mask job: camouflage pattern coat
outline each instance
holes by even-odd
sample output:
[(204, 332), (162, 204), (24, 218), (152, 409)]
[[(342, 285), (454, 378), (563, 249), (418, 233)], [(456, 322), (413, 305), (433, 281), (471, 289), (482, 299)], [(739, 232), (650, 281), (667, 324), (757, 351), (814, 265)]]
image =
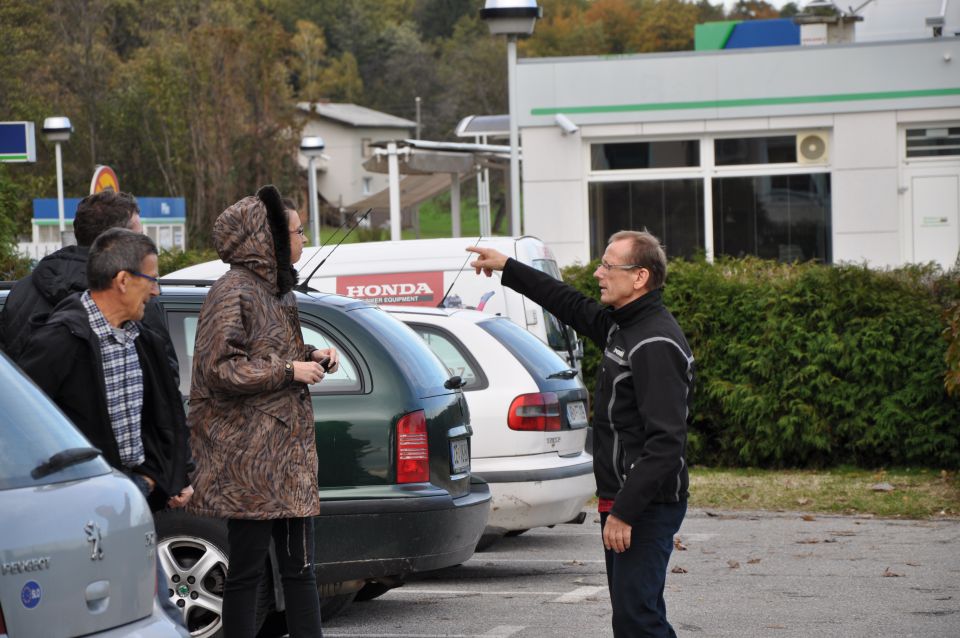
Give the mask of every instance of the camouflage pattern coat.
[(219, 256), (232, 268), (212, 286), (200, 312), (195, 345), (188, 421), (196, 470), (191, 479), (196, 492), (188, 507), (197, 514), (224, 518), (267, 519), (313, 516), (319, 512), (315, 434), (311, 400), (304, 385), (285, 380), (285, 363), (307, 358), (307, 348), (303, 343), (294, 295), (290, 291), (297, 278), (290, 263), (290, 240), (286, 213), (275, 188), (269, 186), (226, 209), (215, 222), (213, 237)]

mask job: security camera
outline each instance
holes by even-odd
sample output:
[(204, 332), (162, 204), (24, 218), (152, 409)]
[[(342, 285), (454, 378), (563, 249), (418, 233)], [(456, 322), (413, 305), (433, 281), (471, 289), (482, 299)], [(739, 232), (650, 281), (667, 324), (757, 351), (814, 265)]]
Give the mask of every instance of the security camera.
[(563, 114), (559, 113), (555, 115), (555, 124), (561, 128), (564, 135), (570, 135), (579, 131), (579, 127)]

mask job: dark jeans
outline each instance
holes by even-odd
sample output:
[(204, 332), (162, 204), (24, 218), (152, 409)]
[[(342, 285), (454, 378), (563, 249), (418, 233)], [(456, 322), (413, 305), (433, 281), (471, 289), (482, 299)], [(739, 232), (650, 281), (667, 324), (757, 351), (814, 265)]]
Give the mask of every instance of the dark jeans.
[(252, 638), (257, 634), (256, 619), (258, 585), (262, 577), (271, 537), (274, 541), (286, 606), (287, 627), (291, 638), (312, 638), (322, 636), (319, 593), (316, 585), (313, 561), (314, 555), (313, 518), (293, 518), (264, 520), (228, 519), (229, 566), (224, 591), (222, 618), (225, 638)]
[[(674, 536), (679, 529), (685, 515), (687, 506), (686, 501), (678, 503), (652, 504), (643, 512), (642, 519), (632, 526), (631, 545), (625, 552), (617, 553), (611, 550), (605, 550), (607, 576), (613, 611), (613, 630), (615, 638), (637, 638), (642, 637), (675, 638), (676, 634), (667, 620), (666, 608), (663, 596), (668, 561), (674, 546)], [(605, 525), (608, 514), (601, 513), (601, 527)]]

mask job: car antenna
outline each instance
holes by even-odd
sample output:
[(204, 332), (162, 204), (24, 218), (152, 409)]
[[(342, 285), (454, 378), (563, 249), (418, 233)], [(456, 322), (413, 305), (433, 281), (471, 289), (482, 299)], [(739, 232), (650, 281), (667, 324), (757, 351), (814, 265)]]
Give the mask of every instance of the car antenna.
[[(472, 255), (470, 252), (467, 256), (450, 285), (446, 291), (443, 297), (437, 305), (438, 309), (444, 307), (444, 304), (452, 289)], [(473, 247), (476, 247), (482, 239), (482, 235), (480, 235)]]
[(324, 264), (334, 252), (360, 223), (372, 212), (373, 208), (368, 208), (355, 222), (351, 228), (340, 238), (330, 251), (310, 273), (298, 287), (297, 285), (297, 290), (304, 292), (310, 290), (307, 284), (314, 275)]
[(353, 211), (328, 238), (325, 242), (320, 242), (319, 246), (317, 246), (317, 250), (307, 261), (301, 269), (306, 268), (309, 263), (319, 255), (322, 248), (329, 244), (346, 225), (351, 222), (354, 216), (359, 211)]

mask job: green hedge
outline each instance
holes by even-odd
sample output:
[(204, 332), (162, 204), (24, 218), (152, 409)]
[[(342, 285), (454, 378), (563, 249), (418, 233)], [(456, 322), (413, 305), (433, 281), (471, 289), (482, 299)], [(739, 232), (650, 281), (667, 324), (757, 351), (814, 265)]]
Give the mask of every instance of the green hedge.
[(163, 276), (180, 269), (193, 265), (219, 259), (215, 250), (211, 249), (196, 249), (184, 251), (178, 249), (170, 251), (165, 250), (160, 252), (158, 265), (160, 275)]
[[(819, 467), (848, 464), (870, 467), (889, 465), (960, 467), (960, 400), (949, 397), (950, 365), (956, 374), (960, 285), (956, 271), (945, 273), (932, 266), (879, 271), (856, 265), (783, 264), (750, 258), (739, 260), (723, 259), (716, 263), (672, 261), (664, 299), (686, 332), (697, 361), (697, 393), (690, 442), (692, 463), (766, 467)], [(587, 294), (598, 297), (593, 264), (565, 268), (564, 278)], [(592, 391), (600, 350), (588, 344), (584, 375)]]

